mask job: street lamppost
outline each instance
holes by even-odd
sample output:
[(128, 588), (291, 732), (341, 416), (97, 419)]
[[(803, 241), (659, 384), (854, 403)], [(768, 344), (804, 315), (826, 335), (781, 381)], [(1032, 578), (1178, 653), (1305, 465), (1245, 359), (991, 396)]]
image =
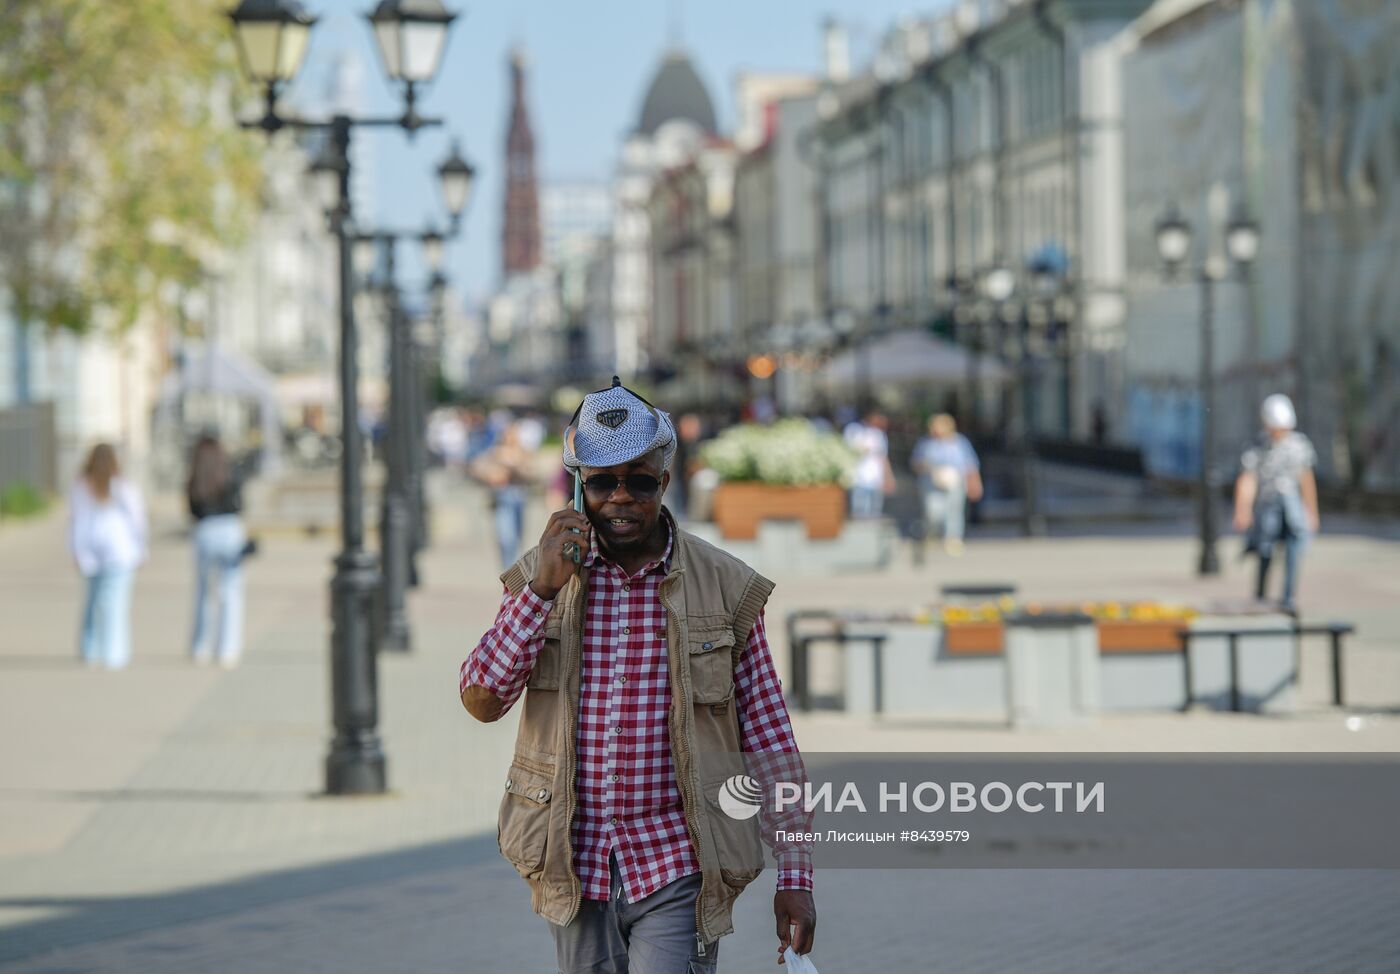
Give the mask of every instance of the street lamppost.
[[(982, 275), (979, 285), (982, 298), (991, 309), (985, 317), (996, 320), (1003, 336), (998, 349), (1003, 362), (1014, 357), (1016, 375), (1012, 393), (1010, 444), (1017, 460), (1022, 501), (1021, 530), (1026, 537), (1044, 536), (1047, 532), (1046, 520), (1039, 507), (1039, 495), (1034, 460), (1033, 425), (1029, 392), (1036, 378), (1035, 357), (1059, 342), (1061, 318), (1058, 309), (1062, 282), (1048, 265), (1037, 261), (1028, 263), (1029, 289), (1019, 288), (1016, 273), (1004, 265), (996, 264)], [(984, 324), (974, 316), (968, 317), (974, 328)], [(1011, 340), (1004, 340), (1009, 331)]]
[(377, 572), (374, 557), (363, 548), (362, 448), (356, 397), (358, 382), (358, 338), (353, 314), (352, 221), (349, 152), (352, 130), (357, 127), (398, 127), (410, 134), (440, 121), (421, 117), (415, 109), (415, 88), (436, 76), (452, 19), (439, 0), (383, 0), (370, 17), (389, 76), (401, 84), (405, 109), (400, 117), (352, 117), (342, 113), (320, 121), (281, 115), (277, 97), (300, 70), (315, 21), (296, 0), (243, 0), (230, 15), (242, 65), (250, 80), (264, 88), (263, 117), (243, 124), (272, 135), (284, 127), (327, 132), (326, 153), (314, 169), (323, 188), (329, 223), (338, 244), (340, 339), (338, 376), (341, 402), (341, 449), (340, 494), (342, 546), (331, 582), (332, 623), (331, 667), (334, 734), (325, 764), (326, 791), (331, 794), (382, 793), (386, 788), (386, 763), (377, 731), (377, 666), (369, 616)]
[[(415, 344), (396, 276), (397, 243), (404, 238), (417, 240), (431, 275), (430, 288), (441, 284), (446, 240), (459, 232), (462, 213), (469, 199), (474, 170), (454, 146), (450, 157), (437, 168), (439, 187), (451, 221), (447, 236), (432, 225), (421, 231), (365, 229), (356, 236), (356, 248), (384, 248), (384, 279), (379, 282), (386, 306), (389, 360), (388, 432), (385, 456), (387, 469), (380, 524), (382, 574), (377, 632), (381, 648), (404, 652), (411, 648), (411, 631), (406, 609), (406, 589), (417, 583), (416, 557), (427, 533), (422, 483), (425, 461), (421, 378)], [(368, 268), (377, 262), (371, 257), (359, 262)]]
[[(1214, 284), (1226, 278), (1229, 269), (1225, 260), (1209, 256), (1194, 271), (1201, 288), (1200, 311), (1200, 346), (1201, 448), (1197, 481), (1200, 548), (1197, 573), (1203, 576), (1219, 574), (1219, 560), (1216, 546), (1218, 537), (1215, 470), (1214, 371)], [(1176, 279), (1190, 254), (1193, 232), (1191, 225), (1180, 215), (1175, 205), (1171, 205), (1156, 226), (1156, 245), (1168, 279)], [(1260, 243), (1260, 231), (1257, 223), (1238, 212), (1225, 229), (1225, 249), (1228, 260), (1242, 273), (1257, 259)]]

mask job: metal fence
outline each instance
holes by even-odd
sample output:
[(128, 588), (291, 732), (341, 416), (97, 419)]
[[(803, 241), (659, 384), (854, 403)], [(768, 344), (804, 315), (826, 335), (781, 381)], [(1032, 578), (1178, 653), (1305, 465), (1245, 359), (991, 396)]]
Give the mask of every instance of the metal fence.
[(47, 496), (57, 492), (57, 483), (55, 411), (52, 402), (0, 409), (0, 492), (15, 483), (26, 483)]

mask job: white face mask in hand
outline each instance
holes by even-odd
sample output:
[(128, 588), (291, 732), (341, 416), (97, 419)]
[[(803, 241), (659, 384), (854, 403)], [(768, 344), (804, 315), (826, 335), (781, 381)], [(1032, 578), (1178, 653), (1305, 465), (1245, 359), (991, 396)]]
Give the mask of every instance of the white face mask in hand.
[(816, 967), (806, 956), (795, 953), (791, 946), (784, 950), (783, 957), (785, 974), (819, 974)]

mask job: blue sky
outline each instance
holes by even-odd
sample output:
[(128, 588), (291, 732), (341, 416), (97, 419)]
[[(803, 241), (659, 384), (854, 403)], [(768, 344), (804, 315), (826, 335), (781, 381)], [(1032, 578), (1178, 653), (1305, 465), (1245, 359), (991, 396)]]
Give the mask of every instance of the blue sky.
[[(489, 293), (497, 280), (504, 142), (508, 108), (507, 56), (513, 44), (523, 44), (529, 61), (529, 98), (537, 145), (537, 163), (541, 179), (608, 179), (624, 135), (635, 125), (643, 95), (679, 19), (680, 36), (711, 92), (724, 129), (733, 123), (732, 82), (743, 70), (819, 71), (822, 52), (820, 24), (831, 15), (849, 27), (854, 63), (861, 64), (882, 32), (901, 17), (935, 12), (948, 0), (825, 0), (694, 0), (678, 5), (672, 0), (597, 0), (591, 3), (538, 0), (464, 3), (448, 0), (448, 7), (462, 13), (454, 25), (441, 76), (427, 96), (422, 110), (446, 118), (446, 128), (423, 130), (411, 144), (400, 131), (361, 130), (356, 136), (373, 144), (372, 199), (361, 204), (381, 223), (416, 228), (431, 216), (441, 214), (431, 170), (445, 154), (450, 133), (460, 138), (466, 156), (478, 167), (478, 187), (459, 240), (449, 249), (449, 269), (460, 289), (475, 299)], [(303, 0), (319, 20), (299, 85), (314, 98), (337, 51), (349, 51), (362, 62), (365, 111), (394, 112), (398, 95), (386, 83), (363, 16), (372, 0)], [(403, 253), (404, 281), (416, 281), (422, 273), (417, 253)]]

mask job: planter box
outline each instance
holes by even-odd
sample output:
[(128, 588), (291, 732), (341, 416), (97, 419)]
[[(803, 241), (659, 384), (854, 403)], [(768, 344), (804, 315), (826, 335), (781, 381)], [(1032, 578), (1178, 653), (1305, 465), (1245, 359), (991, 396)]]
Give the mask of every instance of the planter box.
[(1177, 633), (1188, 625), (1187, 621), (1101, 620), (1097, 622), (1099, 649), (1103, 653), (1122, 652), (1180, 652), (1181, 646)]
[(722, 482), (715, 490), (713, 500), (713, 516), (723, 538), (730, 540), (752, 540), (757, 537), (759, 524), (766, 519), (801, 520), (809, 540), (829, 540), (839, 536), (845, 519), (846, 495), (844, 489), (838, 485), (788, 486), (748, 482)]
[[(1180, 652), (1180, 644), (1177, 634), (1187, 623), (1176, 621), (1100, 620), (1096, 623), (1099, 650), (1104, 653), (1163, 652)], [(1004, 650), (1004, 623), (993, 621), (950, 623), (944, 630), (945, 649), (951, 654), (964, 655), (998, 654)]]
[(977, 622), (962, 622), (949, 624), (943, 629), (944, 648), (950, 655), (993, 655), (1002, 653), (1004, 645), (1004, 625), (997, 621), (981, 621)]

